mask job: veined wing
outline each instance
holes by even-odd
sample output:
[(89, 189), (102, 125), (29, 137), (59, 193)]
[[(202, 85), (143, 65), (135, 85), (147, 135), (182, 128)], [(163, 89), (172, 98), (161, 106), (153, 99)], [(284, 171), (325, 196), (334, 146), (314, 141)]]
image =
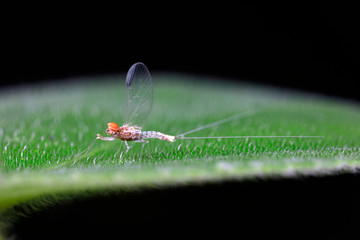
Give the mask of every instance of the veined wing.
[(127, 94), (127, 104), (125, 116), (124, 123), (133, 126), (137, 126), (142, 127), (147, 119), (151, 111), (153, 99), (153, 85), (151, 76), (147, 68), (143, 63), (139, 62), (132, 65), (127, 74), (126, 80)]

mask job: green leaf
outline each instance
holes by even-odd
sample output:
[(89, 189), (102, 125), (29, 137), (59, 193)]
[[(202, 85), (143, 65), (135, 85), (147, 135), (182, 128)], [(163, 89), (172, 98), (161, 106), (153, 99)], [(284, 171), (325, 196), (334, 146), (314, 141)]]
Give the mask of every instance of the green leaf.
[(320, 138), (272, 138), (214, 139), (179, 139), (173, 143), (150, 138), (150, 145), (142, 147), (142, 143), (129, 143), (132, 147), (128, 153), (124, 153), (124, 143), (118, 153), (121, 141), (106, 142), (98, 141), (88, 153), (76, 156), (88, 146), (98, 133), (103, 135), (108, 122), (116, 122), (121, 126), (126, 103), (126, 94), (123, 76), (91, 79), (85, 81), (67, 81), (61, 84), (41, 85), (23, 88), (15, 88), (0, 95), (0, 212), (24, 201), (48, 194), (117, 188), (129, 191), (146, 187), (160, 187), (221, 181), (228, 179), (249, 179), (259, 176), (275, 177), (280, 176), (319, 175), (353, 171), (360, 166), (360, 112), (358, 104), (324, 97), (285, 90), (227, 82), (221, 79), (214, 81), (204, 78), (187, 77), (174, 75), (154, 75), (154, 102), (152, 112), (144, 130), (153, 130), (172, 135), (178, 135), (211, 123), (234, 116), (238, 116), (227, 122), (189, 134), (188, 137), (240, 136), (324, 136)]

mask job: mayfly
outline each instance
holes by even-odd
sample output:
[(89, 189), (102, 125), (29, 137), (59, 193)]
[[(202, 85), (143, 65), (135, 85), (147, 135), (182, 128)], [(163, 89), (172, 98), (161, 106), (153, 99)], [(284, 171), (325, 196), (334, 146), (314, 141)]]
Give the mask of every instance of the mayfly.
[(154, 138), (166, 141), (173, 142), (177, 139), (209, 139), (214, 138), (218, 139), (223, 138), (290, 138), (317, 137), (322, 137), (320, 136), (235, 136), (201, 137), (185, 137), (185, 135), (240, 118), (249, 115), (249, 113), (237, 115), (211, 123), (175, 136), (170, 135), (155, 131), (142, 131), (142, 128), (148, 117), (151, 111), (153, 99), (153, 84), (151, 76), (146, 66), (143, 63), (139, 62), (132, 65), (129, 70), (126, 77), (127, 100), (126, 111), (124, 117), (124, 124), (120, 127), (116, 122), (111, 122), (107, 124), (106, 134), (111, 136), (107, 137), (104, 137), (98, 133), (97, 136), (89, 146), (81, 153), (79, 155), (90, 150), (97, 139), (105, 141), (111, 141), (119, 139), (126, 143), (126, 154), (130, 148), (127, 141), (132, 141), (142, 143), (148, 143), (147, 139)]
[(112, 137), (104, 137), (97, 133), (97, 139), (105, 141), (112, 141), (116, 139), (119, 139), (125, 142), (128, 151), (130, 148), (127, 142), (130, 141), (145, 143), (149, 142), (144, 139), (155, 138), (171, 142), (175, 142), (175, 136), (168, 135), (157, 131), (142, 131), (142, 128), (150, 113), (152, 107), (153, 97), (153, 85), (151, 76), (147, 68), (144, 64), (139, 62), (132, 65), (128, 72), (126, 77), (127, 99), (127, 104), (124, 123), (120, 128), (118, 124), (112, 122), (108, 123), (108, 127), (105, 132)]

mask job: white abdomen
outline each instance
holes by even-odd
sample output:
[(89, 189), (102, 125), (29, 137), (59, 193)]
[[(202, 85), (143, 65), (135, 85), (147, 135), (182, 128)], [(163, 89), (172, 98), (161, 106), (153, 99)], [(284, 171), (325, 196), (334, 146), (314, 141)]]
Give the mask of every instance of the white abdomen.
[(171, 136), (160, 132), (154, 131), (145, 131), (140, 133), (140, 137), (141, 139), (156, 138), (162, 140), (173, 142), (175, 141), (175, 136)]

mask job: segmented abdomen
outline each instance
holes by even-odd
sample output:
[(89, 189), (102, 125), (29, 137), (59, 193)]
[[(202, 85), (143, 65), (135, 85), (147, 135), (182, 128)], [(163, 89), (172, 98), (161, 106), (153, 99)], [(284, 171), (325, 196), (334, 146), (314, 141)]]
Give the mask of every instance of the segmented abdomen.
[(143, 139), (152, 138), (156, 138), (162, 140), (173, 142), (175, 141), (175, 136), (171, 136), (160, 132), (154, 131), (145, 131), (140, 133), (140, 138)]

